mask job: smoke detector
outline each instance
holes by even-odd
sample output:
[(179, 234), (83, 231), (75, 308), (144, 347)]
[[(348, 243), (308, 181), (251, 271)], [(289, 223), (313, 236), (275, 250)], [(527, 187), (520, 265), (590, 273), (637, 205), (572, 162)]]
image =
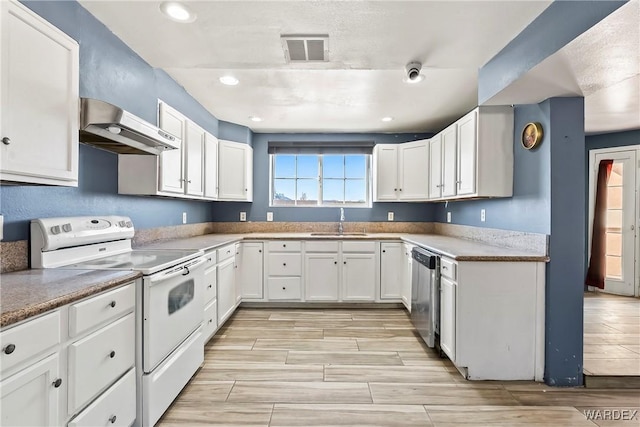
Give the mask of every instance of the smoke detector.
[(324, 62), (328, 61), (328, 55), (329, 51), (328, 44), (328, 35), (281, 35), (281, 40), (287, 63), (314, 62)]

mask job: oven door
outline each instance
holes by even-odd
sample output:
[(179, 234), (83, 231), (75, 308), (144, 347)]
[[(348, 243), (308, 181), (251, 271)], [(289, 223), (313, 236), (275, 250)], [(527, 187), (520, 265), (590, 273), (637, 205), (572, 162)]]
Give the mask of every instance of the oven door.
[(149, 373), (190, 335), (195, 330), (199, 327), (203, 319), (204, 304), (203, 299), (204, 266), (205, 258), (201, 257), (164, 271), (143, 278), (143, 368), (145, 373)]

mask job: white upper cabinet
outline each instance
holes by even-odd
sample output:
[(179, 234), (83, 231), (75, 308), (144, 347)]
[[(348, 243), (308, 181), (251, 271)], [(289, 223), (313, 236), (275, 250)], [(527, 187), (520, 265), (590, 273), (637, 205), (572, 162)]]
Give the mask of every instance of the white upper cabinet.
[(430, 199), (435, 200), (487, 197), (511, 197), (513, 190), (513, 147), (514, 141), (513, 108), (508, 106), (482, 106), (475, 109), (431, 139), (441, 138), (441, 191), (438, 197), (438, 187), (432, 184), (437, 178), (434, 166), (438, 161), (432, 156), (431, 188)]
[(186, 157), (185, 161), (186, 177), (186, 194), (197, 196), (204, 196), (204, 183), (205, 185), (204, 172), (205, 146), (206, 131), (191, 121), (187, 121), (186, 128)]
[(177, 149), (164, 151), (160, 156), (160, 174), (159, 191), (168, 192), (183, 194), (185, 191), (184, 166), (184, 148), (186, 132), (186, 119), (181, 113), (162, 102), (159, 105), (159, 126), (164, 130), (180, 138), (182, 142)]
[(18, 2), (3, 0), (0, 4), (1, 49), (0, 88), (1, 97), (0, 128), (0, 178), (4, 181), (10, 181), (68, 186), (78, 186), (79, 82), (79, 47), (77, 42)]
[(204, 152), (205, 156), (204, 163), (204, 176), (205, 180), (204, 185), (204, 197), (212, 199), (218, 199), (218, 139), (214, 136), (208, 133), (205, 136), (205, 147)]
[(442, 191), (442, 145), (441, 135), (439, 134), (430, 139), (429, 146), (429, 198), (432, 199), (441, 197)]
[(374, 201), (420, 201), (427, 200), (429, 189), (429, 139), (400, 144), (384, 144), (376, 145), (374, 149)]
[(249, 145), (225, 140), (219, 140), (219, 165), (218, 172), (219, 200), (252, 201), (252, 183), (253, 151)]

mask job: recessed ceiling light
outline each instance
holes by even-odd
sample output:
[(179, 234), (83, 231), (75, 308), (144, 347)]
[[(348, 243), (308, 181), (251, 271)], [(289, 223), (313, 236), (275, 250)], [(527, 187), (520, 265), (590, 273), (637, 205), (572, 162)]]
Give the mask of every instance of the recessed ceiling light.
[(160, 10), (168, 17), (174, 21), (184, 23), (190, 23), (196, 21), (197, 15), (188, 9), (186, 5), (178, 2), (164, 2), (160, 4)]
[(255, 116), (249, 116), (249, 119), (254, 122), (259, 122), (263, 121), (263, 119), (259, 117)]
[(230, 75), (226, 75), (221, 77), (220, 76), (219, 81), (222, 83), (226, 85), (233, 86), (238, 84), (239, 82), (239, 80), (235, 77)]
[(388, 117), (383, 117), (381, 120), (384, 122), (389, 122), (393, 120), (393, 117), (392, 117), (386, 116)]

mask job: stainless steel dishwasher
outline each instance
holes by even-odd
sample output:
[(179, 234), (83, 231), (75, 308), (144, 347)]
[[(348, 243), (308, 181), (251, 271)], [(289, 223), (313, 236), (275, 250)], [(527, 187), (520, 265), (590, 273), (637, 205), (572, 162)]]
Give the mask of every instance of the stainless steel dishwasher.
[(416, 247), (412, 251), (413, 264), (412, 265), (412, 282), (411, 319), (413, 324), (427, 345), (432, 348), (439, 348), (438, 338), (439, 334), (440, 296), (440, 256), (421, 248)]

